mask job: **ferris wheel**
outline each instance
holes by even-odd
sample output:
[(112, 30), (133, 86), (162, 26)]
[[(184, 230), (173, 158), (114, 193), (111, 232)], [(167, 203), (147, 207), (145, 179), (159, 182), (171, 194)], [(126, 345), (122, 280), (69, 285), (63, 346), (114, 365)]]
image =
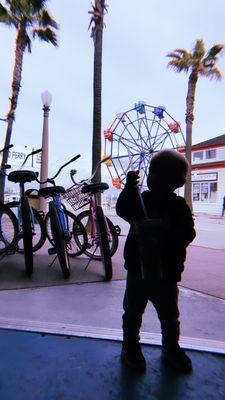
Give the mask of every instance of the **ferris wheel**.
[(181, 124), (174, 119), (166, 110), (165, 106), (151, 106), (140, 100), (133, 108), (127, 111), (117, 114), (111, 125), (104, 132), (105, 141), (104, 152), (104, 157), (110, 156), (105, 162), (109, 173), (111, 177), (113, 186), (119, 189), (123, 189), (126, 181), (126, 175), (129, 170), (140, 170), (140, 189), (143, 190), (146, 188), (146, 182), (150, 161), (153, 154), (163, 149), (170, 149), (181, 150), (185, 145), (185, 140), (181, 128)]

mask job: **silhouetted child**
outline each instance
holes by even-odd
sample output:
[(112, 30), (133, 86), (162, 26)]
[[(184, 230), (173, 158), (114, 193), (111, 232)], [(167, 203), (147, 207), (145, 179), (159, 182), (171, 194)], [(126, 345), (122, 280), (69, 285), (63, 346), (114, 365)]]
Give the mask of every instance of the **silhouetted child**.
[[(126, 184), (118, 199), (116, 206), (117, 214), (131, 224), (124, 250), (125, 267), (127, 271), (127, 281), (123, 304), (124, 311), (123, 318), (123, 336), (122, 359), (130, 366), (139, 370), (146, 370), (146, 361), (141, 350), (139, 335), (143, 316), (148, 300), (151, 301), (157, 312), (161, 324), (162, 340), (162, 355), (163, 359), (179, 370), (188, 371), (192, 369), (192, 362), (179, 345), (180, 328), (178, 302), (178, 289), (177, 284), (181, 279), (181, 275), (184, 269), (184, 263), (186, 256), (186, 248), (195, 236), (194, 223), (190, 209), (183, 198), (173, 193), (175, 189), (184, 185), (189, 166), (187, 161), (181, 154), (171, 150), (163, 150), (152, 156), (147, 181), (148, 189), (141, 194), (150, 222), (149, 232), (145, 232), (145, 245), (149, 251), (148, 261), (150, 273), (148, 278), (148, 264), (146, 271), (147, 279), (142, 279), (140, 257), (133, 223), (138, 215), (137, 196), (138, 172), (128, 171)], [(153, 251), (154, 242), (157, 250)], [(153, 271), (160, 267), (160, 271)], [(159, 259), (156, 260), (156, 251)]]

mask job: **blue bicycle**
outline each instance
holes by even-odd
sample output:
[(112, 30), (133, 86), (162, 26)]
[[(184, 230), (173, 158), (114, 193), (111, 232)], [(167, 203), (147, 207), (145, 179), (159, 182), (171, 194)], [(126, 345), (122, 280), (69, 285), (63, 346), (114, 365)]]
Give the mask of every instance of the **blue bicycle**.
[[(19, 170), (13, 171), (8, 174), (8, 180), (15, 183), (19, 183), (20, 189), (20, 199), (18, 203), (9, 203), (9, 207), (17, 207), (18, 231), (16, 238), (17, 243), (14, 247), (14, 251), (20, 250), (18, 244), (22, 238), (23, 244), (23, 250), (25, 262), (25, 270), (27, 275), (31, 276), (33, 272), (33, 237), (35, 237), (35, 219), (34, 212), (32, 208), (29, 204), (28, 197), (25, 192), (25, 183), (35, 181), (37, 180), (38, 173), (33, 171), (25, 170)], [(22, 168), (25, 164), (28, 158), (29, 157), (38, 153), (42, 151), (42, 148), (34, 151), (27, 155), (21, 167)]]
[[(77, 256), (83, 253), (87, 247), (88, 243), (86, 231), (81, 221), (73, 214), (67, 210), (65, 208), (61, 201), (61, 195), (65, 193), (65, 187), (55, 185), (55, 179), (60, 173), (63, 168), (77, 159), (81, 156), (77, 155), (69, 161), (63, 165), (53, 177), (45, 182), (37, 182), (42, 183), (50, 183), (54, 186), (50, 187), (41, 188), (37, 194), (41, 197), (51, 197), (52, 199), (49, 203), (49, 211), (45, 218), (45, 223), (47, 236), (53, 247), (48, 250), (49, 254), (55, 254), (59, 261), (64, 277), (67, 278), (70, 276), (70, 269), (69, 256)], [(83, 246), (77, 247), (74, 251), (74, 246), (77, 242), (77, 237), (79, 237), (79, 242), (81, 242)]]

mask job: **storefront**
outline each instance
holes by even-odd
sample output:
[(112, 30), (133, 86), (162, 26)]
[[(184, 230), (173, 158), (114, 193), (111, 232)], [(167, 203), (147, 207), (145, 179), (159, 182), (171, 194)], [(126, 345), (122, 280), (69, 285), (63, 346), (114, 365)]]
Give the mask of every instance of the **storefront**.
[(222, 210), (223, 198), (225, 195), (225, 135), (219, 136), (200, 143), (193, 146), (192, 157), (192, 196), (194, 213), (206, 213), (214, 215), (220, 215)]

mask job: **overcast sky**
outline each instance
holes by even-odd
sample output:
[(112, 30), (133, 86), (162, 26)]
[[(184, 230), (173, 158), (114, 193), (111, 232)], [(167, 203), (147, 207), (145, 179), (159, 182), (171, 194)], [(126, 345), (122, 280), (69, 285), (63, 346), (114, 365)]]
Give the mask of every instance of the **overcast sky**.
[[(136, 101), (142, 100), (151, 105), (164, 105), (169, 113), (177, 120), (182, 122), (182, 127), (184, 132), (185, 103), (187, 88), (187, 75), (177, 74), (168, 68), (166, 54), (176, 48), (192, 49), (196, 39), (203, 38), (208, 49), (216, 43), (225, 43), (225, 0), (216, 0), (212, 3), (204, 0), (190, 0), (186, 2), (178, 0), (169, 0), (162, 2), (154, 0), (143, 0), (139, 2), (132, 0), (109, 0), (108, 13), (105, 18), (105, 24), (103, 50), (103, 115), (102, 126), (103, 130), (109, 126), (117, 113), (131, 109)], [(49, 126), (50, 130), (50, 171), (54, 172), (61, 164), (79, 152), (83, 157), (76, 165), (83, 175), (89, 173), (91, 168), (92, 116), (93, 43), (88, 30), (90, 2), (85, 0), (52, 0), (47, 4), (52, 15), (60, 25), (58, 49), (37, 40), (33, 44), (32, 54), (26, 54), (24, 58), (22, 86), (16, 116), (12, 139), (12, 143), (30, 145), (36, 147), (41, 146), (42, 122), (42, 112), (41, 93), (47, 89), (52, 93), (53, 97), (50, 114)], [(195, 143), (224, 133), (225, 113), (225, 53), (218, 64), (224, 76), (223, 80), (218, 82), (200, 79), (197, 88), (193, 142)], [(14, 57), (15, 31), (0, 24), (0, 31), (0, 117), (5, 118), (9, 107), (9, 99)], [(0, 121), (2, 142), (5, 134), (5, 124)]]

